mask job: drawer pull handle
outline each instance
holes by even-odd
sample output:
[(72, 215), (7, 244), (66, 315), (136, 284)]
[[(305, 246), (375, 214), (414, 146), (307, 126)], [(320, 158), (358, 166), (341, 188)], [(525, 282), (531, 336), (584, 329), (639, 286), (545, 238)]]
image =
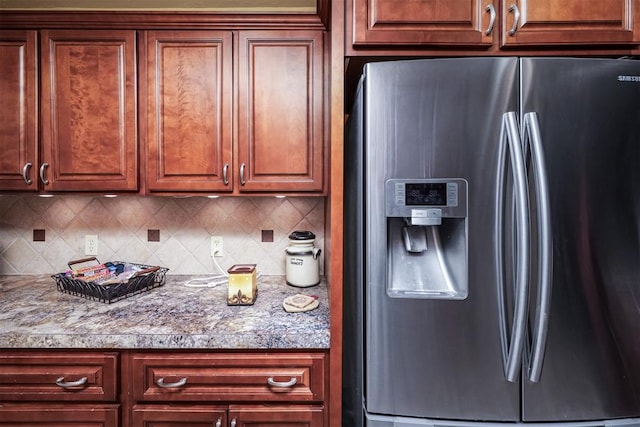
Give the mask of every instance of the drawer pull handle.
[(222, 419), (220, 418), (218, 418), (217, 423), (216, 421), (215, 427), (221, 427), (222, 425)]
[(184, 386), (187, 382), (187, 378), (185, 377), (184, 377), (179, 380), (175, 382), (169, 383), (165, 383), (164, 381), (164, 377), (161, 377), (156, 380), (156, 385), (162, 388), (175, 388)]
[(286, 388), (286, 387), (290, 387), (294, 386), (297, 382), (297, 378), (292, 378), (288, 381), (286, 382), (282, 382), (276, 381), (271, 377), (267, 378), (267, 382), (270, 386)]
[(71, 381), (69, 382), (65, 381), (64, 377), (61, 377), (57, 379), (55, 383), (60, 387), (65, 388), (69, 388), (78, 387), (86, 384), (88, 380), (87, 377), (83, 377), (80, 379), (76, 381)]
[(236, 427), (237, 423), (237, 421), (235, 417), (231, 422), (230, 426), (232, 427)]

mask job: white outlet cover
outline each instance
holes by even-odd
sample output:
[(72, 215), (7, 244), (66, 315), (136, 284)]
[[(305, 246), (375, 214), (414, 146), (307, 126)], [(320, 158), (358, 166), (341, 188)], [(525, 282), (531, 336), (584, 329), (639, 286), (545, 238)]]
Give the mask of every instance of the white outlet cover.
[(94, 256), (98, 255), (98, 236), (96, 235), (86, 235), (85, 238), (85, 255), (90, 255)]
[(211, 236), (211, 255), (213, 256), (222, 257), (224, 253), (223, 250), (223, 237), (221, 236)]

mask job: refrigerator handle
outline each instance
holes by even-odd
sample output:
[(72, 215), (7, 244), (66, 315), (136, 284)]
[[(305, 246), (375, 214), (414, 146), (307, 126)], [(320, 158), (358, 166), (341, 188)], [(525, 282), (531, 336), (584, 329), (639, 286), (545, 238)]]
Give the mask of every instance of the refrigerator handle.
[[(516, 112), (508, 112), (503, 115), (500, 137), (500, 145), (498, 155), (499, 170), (497, 183), (496, 230), (497, 237), (496, 250), (496, 264), (498, 276), (498, 287), (500, 295), (501, 340), (503, 351), (503, 362), (505, 377), (509, 382), (515, 382), (519, 379), (525, 336), (528, 307), (529, 263), (530, 238), (529, 233), (529, 200), (525, 165)], [(510, 343), (507, 332), (507, 317), (504, 296), (504, 271), (503, 224), (504, 206), (506, 153), (508, 147), (514, 187), (516, 233), (517, 233), (515, 252), (515, 284), (513, 320), (511, 327)]]
[(537, 113), (531, 112), (524, 115), (524, 139), (530, 141), (531, 157), (531, 163), (533, 167), (537, 205), (538, 228), (538, 280), (537, 289), (538, 289), (531, 355), (527, 369), (527, 374), (530, 381), (536, 382), (540, 380), (546, 345), (551, 297), (553, 246), (551, 223), (549, 190), (544, 159), (542, 140)]

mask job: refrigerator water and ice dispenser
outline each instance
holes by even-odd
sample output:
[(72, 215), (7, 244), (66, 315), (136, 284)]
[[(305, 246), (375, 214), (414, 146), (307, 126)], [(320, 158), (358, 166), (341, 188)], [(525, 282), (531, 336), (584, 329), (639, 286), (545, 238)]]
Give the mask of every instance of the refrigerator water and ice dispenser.
[(387, 294), (392, 297), (409, 298), (464, 299), (468, 296), (468, 281), (467, 182), (463, 179), (388, 179), (385, 184), (385, 197), (387, 224)]

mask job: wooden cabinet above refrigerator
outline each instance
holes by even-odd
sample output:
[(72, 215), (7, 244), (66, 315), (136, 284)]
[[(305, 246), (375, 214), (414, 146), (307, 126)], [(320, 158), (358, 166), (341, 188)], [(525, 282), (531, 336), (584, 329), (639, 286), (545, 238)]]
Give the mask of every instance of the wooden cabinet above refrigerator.
[(348, 55), (393, 55), (415, 54), (429, 50), (465, 50), (496, 53), (507, 48), (532, 49), (551, 48), (612, 50), (637, 47), (640, 43), (640, 0), (609, 0), (598, 2), (587, 2), (580, 0), (525, 1), (521, 0), (456, 0), (445, 2), (427, 0), (407, 2), (400, 0), (347, 0), (346, 49)]

